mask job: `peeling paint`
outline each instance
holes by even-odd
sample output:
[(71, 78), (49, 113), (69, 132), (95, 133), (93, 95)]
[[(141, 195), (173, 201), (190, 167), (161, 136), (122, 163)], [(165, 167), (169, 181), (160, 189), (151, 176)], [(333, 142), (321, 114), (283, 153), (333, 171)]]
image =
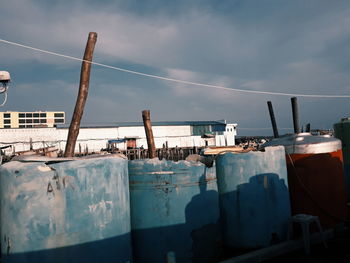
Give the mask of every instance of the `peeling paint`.
[[(76, 252), (63, 253), (60, 257), (55, 257), (49, 262), (78, 262), (71, 259), (77, 256), (84, 258), (84, 262), (96, 262), (96, 255), (102, 254), (111, 255), (110, 262), (121, 259), (117, 262), (123, 262), (131, 261), (131, 252), (129, 187), (127, 164), (127, 160), (119, 158), (92, 158), (46, 165), (42, 163), (13, 161), (0, 166), (1, 233), (7, 242), (1, 242), (1, 249), (4, 258), (2, 262), (6, 263), (8, 258), (21, 254), (59, 249), (57, 253), (73, 246), (78, 246)], [(106, 246), (105, 250), (99, 245), (93, 246), (110, 239), (115, 244), (113, 250), (108, 249), (112, 244)], [(46, 261), (44, 253), (41, 261), (31, 261), (31, 257), (25, 258), (24, 263)], [(10, 255), (5, 255), (8, 250)]]

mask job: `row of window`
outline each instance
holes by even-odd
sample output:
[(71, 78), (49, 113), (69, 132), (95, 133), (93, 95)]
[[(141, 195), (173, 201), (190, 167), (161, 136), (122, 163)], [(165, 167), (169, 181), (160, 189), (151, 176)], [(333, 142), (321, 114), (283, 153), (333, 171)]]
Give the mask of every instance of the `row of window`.
[(19, 128), (34, 128), (39, 126), (43, 126), (47, 127), (47, 125), (19, 125)]
[[(19, 118), (29, 118), (27, 117), (32, 118), (47, 117), (47, 114), (45, 113), (20, 113), (18, 114)], [(59, 117), (57, 118), (64, 117), (64, 113), (54, 113), (54, 117)], [(4, 113), (4, 118), (11, 118), (11, 114), (9, 113)]]
[[(26, 123), (47, 123), (47, 119), (19, 119), (19, 123), (21, 124)], [(54, 119), (54, 123), (64, 123), (64, 119)], [(9, 119), (4, 119), (3, 122), (5, 124), (11, 124), (11, 120)]]
[[(44, 124), (39, 125), (41, 124), (37, 125), (19, 125), (19, 128), (28, 128), (43, 127), (48, 127), (46, 126), (48, 125)], [(6, 128), (10, 129), (12, 127), (9, 125), (4, 125), (5, 130)]]

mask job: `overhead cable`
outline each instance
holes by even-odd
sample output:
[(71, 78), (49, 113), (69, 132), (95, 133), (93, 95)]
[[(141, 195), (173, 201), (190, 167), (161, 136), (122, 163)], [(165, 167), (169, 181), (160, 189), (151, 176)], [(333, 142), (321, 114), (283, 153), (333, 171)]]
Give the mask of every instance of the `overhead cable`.
[(2, 39), (0, 39), (0, 43), (1, 42), (20, 47), (32, 50), (39, 52), (44, 53), (77, 61), (91, 63), (91, 64), (107, 68), (123, 72), (151, 78), (157, 79), (189, 85), (198, 86), (217, 89), (231, 91), (236, 92), (256, 94), (263, 95), (290, 96), (300, 97), (319, 98), (350, 98), (350, 95), (332, 95), (310, 94), (299, 94), (291, 93), (275, 92), (263, 91), (240, 89), (234, 88), (230, 88), (222, 86), (215, 85), (202, 83), (170, 78), (157, 75), (149, 74), (137, 71), (127, 69), (89, 61), (85, 60), (75, 57), (58, 53), (45, 50), (14, 42)]

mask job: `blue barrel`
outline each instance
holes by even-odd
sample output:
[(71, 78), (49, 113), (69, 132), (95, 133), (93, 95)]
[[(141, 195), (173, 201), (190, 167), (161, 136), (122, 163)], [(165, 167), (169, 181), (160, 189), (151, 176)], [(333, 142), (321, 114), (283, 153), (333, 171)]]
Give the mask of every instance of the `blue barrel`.
[(132, 255), (128, 181), (127, 159), (115, 158), (95, 158), (48, 164), (44, 162), (25, 162), (13, 161), (0, 166), (1, 231), (1, 242), (2, 262), (19, 262), (28, 263), (55, 262), (59, 263), (66, 262), (118, 262), (122, 263), (131, 262)]
[(131, 219), (134, 257), (136, 262), (164, 263), (168, 253), (174, 254), (177, 262), (214, 262), (218, 255), (220, 242), (219, 214), (218, 197), (215, 168), (208, 168), (200, 162), (181, 161), (177, 162), (154, 159), (149, 160), (135, 160), (129, 162), (130, 197), (131, 201)]
[(291, 215), (290, 201), (289, 198), (285, 152), (283, 146), (265, 148), (265, 152), (229, 153), (218, 156), (216, 164), (221, 215), (222, 219), (223, 236), (225, 245), (230, 247), (247, 248), (256, 248), (268, 246), (285, 239), (287, 230), (288, 220)]

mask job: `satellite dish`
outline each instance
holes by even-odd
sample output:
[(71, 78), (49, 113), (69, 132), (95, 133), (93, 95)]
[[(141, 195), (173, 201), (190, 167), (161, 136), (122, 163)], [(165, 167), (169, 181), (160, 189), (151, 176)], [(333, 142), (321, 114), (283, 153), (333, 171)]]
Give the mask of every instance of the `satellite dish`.
[(4, 106), (7, 100), (7, 91), (9, 87), (10, 79), (11, 81), (10, 74), (10, 73), (6, 71), (0, 71), (0, 94), (4, 94), (5, 96), (4, 102), (1, 104), (0, 105), (0, 106)]

